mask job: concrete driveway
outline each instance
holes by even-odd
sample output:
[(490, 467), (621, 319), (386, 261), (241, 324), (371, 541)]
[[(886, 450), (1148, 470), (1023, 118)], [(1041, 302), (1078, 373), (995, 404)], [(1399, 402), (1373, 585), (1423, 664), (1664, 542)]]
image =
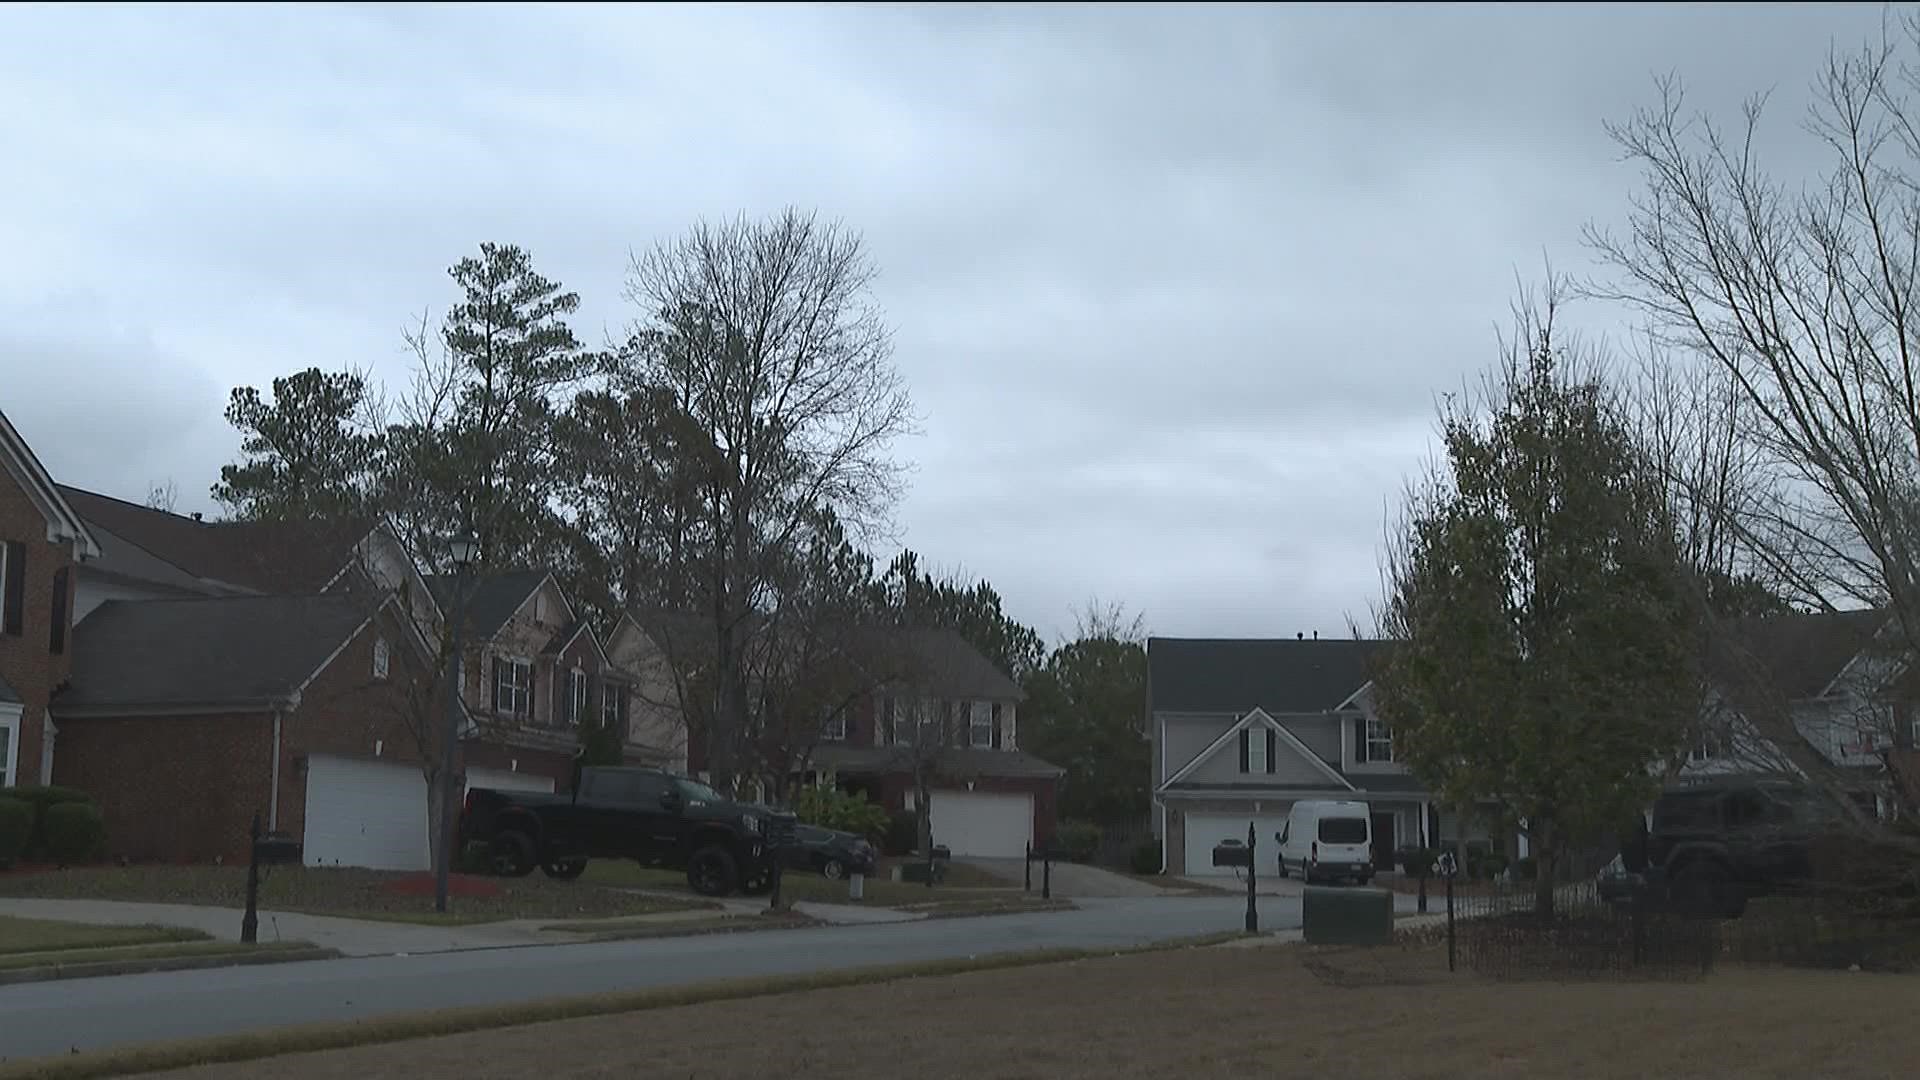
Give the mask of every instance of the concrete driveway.
[[(1127, 876), (1084, 864), (1054, 863), (1051, 870), (1051, 891), (1056, 897), (1077, 898), (1133, 898), (1181, 895), (1185, 890), (1159, 887)], [(1024, 860), (1014, 858), (958, 857), (957, 862), (976, 867), (1017, 885), (1023, 882), (1026, 869)], [(1043, 867), (1037, 861), (1032, 867), (1033, 888), (1037, 893), (1042, 887)]]

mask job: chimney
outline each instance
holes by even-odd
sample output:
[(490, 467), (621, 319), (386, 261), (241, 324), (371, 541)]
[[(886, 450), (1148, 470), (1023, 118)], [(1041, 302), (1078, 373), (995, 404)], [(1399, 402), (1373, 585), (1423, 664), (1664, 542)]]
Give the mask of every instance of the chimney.
[(191, 513), (190, 516), (194, 522), (202, 522), (202, 513), (197, 511)]
[(1313, 638), (1316, 642), (1318, 639), (1318, 633), (1317, 628), (1313, 633)]
[(1304, 640), (1305, 636), (1304, 632), (1296, 632), (1296, 640)]

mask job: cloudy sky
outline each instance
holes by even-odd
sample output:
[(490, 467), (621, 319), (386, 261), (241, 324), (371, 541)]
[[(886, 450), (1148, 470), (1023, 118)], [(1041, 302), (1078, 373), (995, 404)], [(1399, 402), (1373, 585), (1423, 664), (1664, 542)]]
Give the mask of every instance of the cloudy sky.
[[(1390, 8), (414, 8), (388, 5), (296, 8), (4, 8), (0, 26), (0, 404), (60, 480), (132, 499), (171, 479), (185, 509), (213, 509), (205, 492), (239, 441), (220, 416), (229, 389), (309, 366), (368, 366), (396, 385), (406, 377), (402, 327), (452, 299), (444, 268), (485, 241), (515, 242), (585, 300), (577, 328), (596, 341), (632, 318), (620, 295), (628, 253), (701, 219), (802, 205), (863, 230), (925, 433), (898, 446), (917, 468), (898, 537), (934, 563), (988, 577), (1019, 617), (1057, 635), (1092, 596), (1144, 611), (1155, 633), (1222, 636), (1341, 632), (1377, 600), (1381, 526), (1404, 481), (1431, 454), (1434, 399), (1491, 360), (1518, 281), (1588, 267), (1580, 226), (1618, 220), (1634, 182), (1601, 127), (1651, 99), (1656, 73), (1683, 74), (1695, 104), (1725, 117), (1751, 91), (1775, 90), (1776, 124), (1789, 128), (1830, 43), (1852, 48), (1881, 25), (1880, 7)], [(1617, 333), (1610, 313), (1587, 311), (1582, 325)]]

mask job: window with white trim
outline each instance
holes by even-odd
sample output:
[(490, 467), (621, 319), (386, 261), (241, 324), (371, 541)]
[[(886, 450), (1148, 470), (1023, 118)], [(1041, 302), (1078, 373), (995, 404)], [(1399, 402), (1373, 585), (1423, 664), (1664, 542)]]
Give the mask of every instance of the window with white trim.
[(496, 657), (493, 662), (494, 675), (493, 710), (498, 714), (527, 718), (531, 715), (531, 696), (533, 672), (531, 663), (510, 658)]
[(1366, 746), (1365, 761), (1390, 763), (1394, 760), (1391, 729), (1387, 721), (1376, 716), (1368, 716), (1365, 724)]
[(844, 710), (839, 710), (825, 718), (822, 724), (820, 736), (823, 742), (844, 742), (847, 737), (847, 719)]
[(621, 732), (623, 740), (629, 740), (631, 736), (628, 726), (628, 693), (625, 685), (615, 682), (604, 682), (602, 689), (602, 723), (604, 727)]
[(1249, 774), (1262, 774), (1268, 772), (1268, 758), (1269, 728), (1255, 726), (1243, 731), (1246, 748), (1246, 766), (1242, 771)]
[(383, 637), (377, 637), (373, 643), (372, 656), (372, 675), (375, 680), (385, 680), (389, 677), (390, 669), (390, 647), (387, 639)]
[(994, 715), (993, 708), (988, 702), (976, 701), (971, 703), (969, 719), (969, 745), (976, 748), (991, 748), (994, 741)]
[(576, 669), (567, 673), (567, 698), (566, 723), (576, 725), (589, 714), (591, 692), (591, 680), (586, 672)]
[(15, 717), (0, 720), (0, 787), (13, 787), (16, 783), (14, 758), (16, 754), (19, 718)]

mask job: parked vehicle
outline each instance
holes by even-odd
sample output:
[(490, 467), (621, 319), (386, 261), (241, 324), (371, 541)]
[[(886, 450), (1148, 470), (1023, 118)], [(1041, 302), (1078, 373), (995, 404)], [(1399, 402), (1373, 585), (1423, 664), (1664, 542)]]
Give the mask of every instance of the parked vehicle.
[(1369, 804), (1357, 801), (1307, 800), (1292, 804), (1286, 826), (1276, 835), (1280, 852), (1278, 866), (1280, 877), (1287, 877), (1296, 870), (1305, 882), (1350, 880), (1365, 886), (1373, 877), (1371, 818)]
[(794, 840), (784, 853), (784, 865), (787, 870), (814, 872), (833, 880), (840, 880), (852, 874), (872, 875), (877, 867), (877, 851), (867, 839), (856, 834), (809, 825), (799, 825), (796, 830)]
[(486, 843), (495, 872), (520, 877), (540, 866), (551, 878), (577, 879), (591, 858), (633, 859), (645, 865), (685, 870), (690, 887), (703, 895), (722, 896), (739, 889), (752, 893), (770, 887), (772, 863), (765, 839), (776, 820), (792, 818), (763, 806), (731, 801), (700, 781), (654, 769), (618, 767), (583, 768), (571, 795), (477, 788), (469, 790), (458, 828), (462, 843)]
[(1684, 913), (1739, 918), (1749, 900), (1809, 880), (1813, 873), (1813, 849), (1832, 821), (1832, 812), (1812, 790), (1785, 782), (1728, 782), (1677, 789), (1661, 795), (1654, 804), (1650, 828), (1624, 845), (1621, 868), (1629, 875), (1638, 875), (1649, 889)]

